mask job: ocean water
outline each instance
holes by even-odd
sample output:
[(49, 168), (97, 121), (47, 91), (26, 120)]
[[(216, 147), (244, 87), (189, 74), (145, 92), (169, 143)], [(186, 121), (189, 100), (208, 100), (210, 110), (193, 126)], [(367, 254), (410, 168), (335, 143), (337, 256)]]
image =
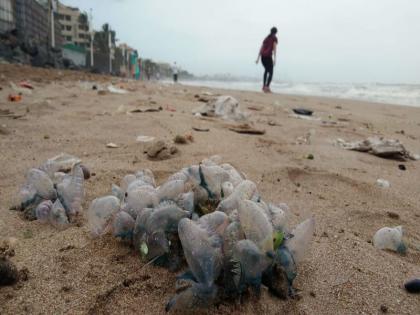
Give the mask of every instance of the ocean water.
[[(420, 85), (398, 84), (381, 84), (377, 83), (361, 84), (333, 83), (283, 83), (273, 82), (271, 88), (274, 93), (329, 97), (365, 101), (380, 103), (402, 105), (420, 107)], [(249, 81), (191, 81), (182, 81), (182, 84), (207, 87), (239, 90), (256, 91), (261, 91), (261, 83)]]

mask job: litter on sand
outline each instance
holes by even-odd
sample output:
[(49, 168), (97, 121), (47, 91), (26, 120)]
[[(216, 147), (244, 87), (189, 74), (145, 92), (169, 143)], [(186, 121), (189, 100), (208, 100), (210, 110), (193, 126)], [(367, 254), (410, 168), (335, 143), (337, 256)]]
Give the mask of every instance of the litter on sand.
[(157, 107), (159, 108), (154, 108), (134, 109), (129, 112), (132, 113), (141, 113), (154, 112), (158, 112), (163, 110), (163, 108), (161, 107)]
[(20, 87), (26, 88), (32, 90), (34, 89), (33, 85), (26, 81), (21, 81), (19, 84)]
[(302, 145), (303, 144), (310, 145), (314, 136), (316, 132), (314, 129), (310, 129), (304, 136), (301, 136), (296, 139), (296, 144)]
[(22, 96), (20, 95), (9, 94), (8, 99), (11, 102), (20, 102), (22, 100)]
[(128, 91), (115, 87), (111, 85), (110, 84), (107, 88), (110, 93), (117, 94), (127, 94), (128, 92)]
[(119, 145), (116, 144), (111, 142), (111, 143), (106, 144), (106, 147), (109, 148), (119, 148)]
[(314, 232), (315, 222), (313, 218), (305, 220), (292, 229), (288, 225), (289, 210), (285, 204), (276, 205), (264, 202), (255, 183), (245, 178), (243, 174), (228, 163), (222, 163), (220, 156), (213, 156), (196, 165), (192, 165), (175, 172), (161, 186), (157, 186), (152, 170), (144, 169), (124, 177), (119, 186), (113, 184), (110, 195), (94, 199), (88, 211), (88, 220), (92, 235), (98, 237), (110, 233), (132, 246), (146, 264), (152, 263), (176, 272), (186, 264), (189, 268), (176, 277), (177, 294), (166, 304), (166, 310), (171, 311), (189, 313), (228, 301), (242, 301), (248, 291), (253, 291), (258, 296), (263, 285), (275, 296), (285, 299), (294, 294), (293, 283), (297, 276), (297, 268), (308, 251)]
[(378, 179), (376, 182), (377, 186), (383, 188), (389, 188), (390, 186), (390, 185), (389, 181), (388, 181), (384, 179)]
[(155, 137), (149, 136), (148, 136), (141, 135), (137, 136), (136, 140), (137, 142), (141, 142), (145, 143), (154, 141), (155, 139)]
[(298, 115), (307, 116), (312, 116), (313, 112), (314, 111), (302, 108), (296, 108), (292, 110), (294, 111), (293, 112)]
[(81, 160), (74, 156), (63, 153), (53, 158), (48, 160), (39, 167), (30, 169), (27, 174), (25, 184), (20, 188), (19, 195), (19, 204), (14, 208), (23, 212), (25, 217), (29, 220), (34, 220), (38, 219), (41, 222), (48, 222), (58, 228), (65, 228), (74, 217), (80, 215), (82, 211), (82, 204), (84, 197), (84, 181), (87, 176), (88, 168), (81, 166)]
[(239, 103), (236, 99), (231, 96), (220, 96), (215, 99), (206, 103), (201, 107), (193, 111), (193, 114), (197, 115), (213, 117), (219, 117), (226, 120), (238, 121), (247, 120), (248, 115), (242, 112), (239, 107)]
[(316, 117), (304, 115), (292, 114), (290, 114), (289, 117), (296, 118), (304, 120), (316, 121), (320, 121), (321, 119), (320, 117)]
[(192, 127), (193, 130), (199, 132), (208, 132), (211, 130), (208, 128), (196, 127)]
[(242, 134), (259, 135), (263, 135), (267, 132), (264, 130), (256, 129), (251, 126), (248, 124), (242, 124), (240, 125), (232, 125), (228, 127), (229, 129), (229, 130)]
[(399, 160), (418, 160), (418, 156), (410, 153), (403, 145), (399, 140), (391, 139), (386, 139), (382, 137), (371, 137), (361, 141), (347, 142), (339, 137), (336, 141), (337, 145), (346, 149), (351, 150), (368, 153), (379, 157), (392, 159)]

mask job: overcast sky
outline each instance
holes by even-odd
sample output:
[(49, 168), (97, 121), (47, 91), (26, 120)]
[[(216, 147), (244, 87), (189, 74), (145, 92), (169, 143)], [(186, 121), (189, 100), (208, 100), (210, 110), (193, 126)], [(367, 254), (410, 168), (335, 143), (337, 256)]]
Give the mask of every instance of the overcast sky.
[(118, 39), (137, 49), (142, 57), (169, 62), (177, 61), (181, 67), (196, 74), (230, 73), (236, 75), (259, 77), (262, 70), (261, 65), (256, 66), (255, 61), (261, 42), (274, 24), (279, 29), (278, 62), (275, 71), (275, 79), (293, 81), (413, 83), (420, 83), (420, 1), (414, 0), (236, 0), (61, 0), (64, 4), (76, 6), (85, 11), (93, 10), (94, 26), (98, 28), (107, 21), (116, 30)]

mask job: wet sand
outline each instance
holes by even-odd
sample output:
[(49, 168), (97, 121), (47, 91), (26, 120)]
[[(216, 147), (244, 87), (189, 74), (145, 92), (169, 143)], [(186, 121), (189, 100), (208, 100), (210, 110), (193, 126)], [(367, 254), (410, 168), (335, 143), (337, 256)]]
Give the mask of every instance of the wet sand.
[[(314, 214), (316, 221), (316, 231), (311, 248), (304, 263), (300, 265), (295, 286), (300, 292), (301, 299), (284, 301), (276, 299), (263, 289), (261, 300), (246, 299), (242, 305), (223, 304), (209, 310), (208, 314), (379, 314), (383, 304), (390, 314), (417, 314), (420, 309), (420, 299), (401, 288), (405, 280), (420, 276), (420, 238), (419, 161), (405, 162), (407, 170), (402, 172), (398, 167), (401, 162), (379, 158), (365, 153), (349, 151), (333, 145), (335, 139), (358, 140), (377, 135), (401, 140), (409, 151), (420, 154), (420, 108), (375, 104), (345, 100), (210, 89), (197, 87), (141, 82), (124, 82), (117, 84), (132, 91), (124, 95), (113, 94), (99, 95), (92, 85), (106, 85), (118, 79), (69, 71), (45, 70), (19, 66), (0, 65), (0, 110), (9, 110), (21, 118), (0, 117), (0, 241), (11, 237), (17, 239), (13, 261), (20, 269), (26, 267), (29, 272), (28, 280), (11, 287), (0, 287), (0, 314), (120, 314), (124, 313), (163, 314), (166, 303), (175, 292), (175, 274), (154, 266), (144, 266), (132, 249), (110, 236), (92, 240), (84, 219), (62, 232), (42, 223), (25, 221), (19, 213), (8, 210), (16, 201), (17, 193), (27, 170), (62, 152), (78, 155), (95, 175), (86, 183), (85, 211), (93, 199), (109, 193), (113, 182), (118, 184), (124, 175), (143, 168), (151, 168), (160, 184), (177, 170), (215, 154), (221, 156), (256, 182), (264, 200), (288, 203), (293, 225)], [(196, 96), (205, 92), (220, 95), (231, 95), (238, 99), (243, 110), (249, 112), (254, 128), (267, 130), (265, 135), (244, 135), (230, 131), (225, 121), (215, 118), (202, 120), (192, 115), (191, 111), (201, 105)], [(145, 145), (135, 141), (139, 134), (170, 141), (178, 134), (192, 134), (194, 143), (177, 146), (180, 152), (170, 160), (150, 161), (144, 153)], [(405, 256), (375, 249), (370, 242), (374, 234), (380, 227), (403, 225), (409, 250)], [(23, 79), (29, 80), (35, 87), (31, 95), (23, 95), (23, 101), (16, 103), (8, 102), (9, 80), (16, 83)], [(320, 120), (302, 120), (290, 116), (294, 107), (309, 107)], [(130, 109), (162, 106), (163, 110), (158, 112), (126, 114)], [(315, 130), (310, 144), (297, 144), (297, 139), (311, 130)], [(380, 177), (392, 183), (389, 189), (378, 188), (375, 182)], [(192, 127), (208, 128), (210, 132), (195, 132)], [(120, 148), (106, 148), (108, 142), (116, 143)], [(399, 217), (389, 217), (388, 212), (395, 212)], [(306, 159), (312, 153), (314, 160)]]

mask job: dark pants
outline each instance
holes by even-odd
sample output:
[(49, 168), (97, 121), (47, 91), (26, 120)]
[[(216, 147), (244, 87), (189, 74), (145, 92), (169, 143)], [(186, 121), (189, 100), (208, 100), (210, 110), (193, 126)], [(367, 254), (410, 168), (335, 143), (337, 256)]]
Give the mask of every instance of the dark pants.
[(272, 80), (274, 67), (273, 62), (273, 60), (271, 56), (265, 57), (266, 56), (262, 56), (261, 59), (263, 65), (265, 69), (263, 80), (264, 80), (264, 87), (269, 87)]
[(173, 79), (175, 83), (178, 81), (178, 74), (173, 74)]

